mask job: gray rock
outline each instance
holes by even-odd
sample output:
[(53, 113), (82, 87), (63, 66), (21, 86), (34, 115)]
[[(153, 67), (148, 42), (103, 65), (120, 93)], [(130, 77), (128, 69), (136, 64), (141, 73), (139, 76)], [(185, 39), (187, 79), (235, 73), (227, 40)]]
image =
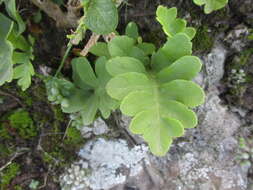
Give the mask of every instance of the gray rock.
[(81, 133), (84, 138), (89, 138), (93, 135), (92, 134), (96, 135), (100, 135), (107, 134), (109, 131), (109, 129), (107, 125), (104, 120), (99, 117), (99, 118), (95, 120), (93, 124), (88, 126), (84, 126), (80, 128)]
[(224, 64), (227, 52), (225, 48), (224, 48), (222, 44), (219, 44), (217, 43), (210, 53), (206, 56), (205, 55), (203, 59), (205, 71), (206, 73), (203, 77), (207, 82), (208, 85), (217, 85), (218, 83), (222, 78), (224, 74)]
[(80, 160), (75, 164), (70, 167), (60, 178), (61, 184), (62, 189), (71, 190), (81, 190), (80, 187), (84, 188), (90, 188), (95, 190), (102, 189), (108, 189), (120, 184), (124, 184), (129, 178), (132, 178), (140, 174), (144, 169), (146, 165), (149, 165), (149, 162), (147, 154), (148, 148), (144, 145), (140, 146), (136, 146), (131, 149), (130, 150), (126, 142), (126, 141), (118, 139), (117, 141), (107, 140), (100, 138), (100, 139), (88, 142), (79, 152)]
[(248, 42), (248, 38), (247, 37), (249, 34), (249, 29), (244, 25), (238, 25), (232, 30), (231, 30), (225, 38), (225, 42), (228, 43), (229, 47), (233, 50), (237, 52), (241, 52)]
[[(110, 140), (100, 139), (91, 141), (84, 146), (79, 152), (80, 160), (86, 163), (85, 167), (80, 167), (80, 171), (82, 170), (86, 171), (85, 177), (75, 179), (77, 169), (73, 169), (62, 175), (67, 177), (62, 177), (62, 187), (66, 190), (74, 190), (75, 188), (65, 189), (73, 185), (82, 185), (89, 189), (120, 190), (132, 189), (145, 190), (247, 190), (247, 169), (241, 167), (235, 160), (238, 143), (235, 135), (242, 123), (236, 114), (229, 111), (227, 107), (222, 105), (217, 87), (224, 73), (224, 61), (226, 57), (226, 50), (218, 43), (208, 56), (204, 57), (204, 71), (195, 80), (204, 87), (207, 87), (206, 98), (205, 104), (201, 106), (196, 110), (199, 118), (199, 124), (196, 128), (187, 130), (185, 136), (174, 141), (173, 145), (165, 157), (156, 157), (148, 153), (149, 151), (145, 145), (136, 146), (130, 149), (124, 140), (118, 139), (114, 141)], [(117, 119), (119, 124), (121, 128), (129, 126), (130, 118), (122, 117)], [(137, 143), (143, 143), (143, 141), (133, 136)]]

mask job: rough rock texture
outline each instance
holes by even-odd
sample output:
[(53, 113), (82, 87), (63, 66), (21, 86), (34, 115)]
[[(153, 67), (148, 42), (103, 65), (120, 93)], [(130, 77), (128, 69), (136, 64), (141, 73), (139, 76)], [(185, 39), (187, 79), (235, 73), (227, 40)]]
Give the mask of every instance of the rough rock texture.
[[(222, 105), (217, 86), (224, 73), (224, 63), (226, 56), (226, 51), (221, 44), (217, 44), (207, 57), (203, 57), (204, 67), (202, 74), (196, 78), (196, 81), (206, 89), (206, 99), (205, 104), (199, 107), (197, 111), (199, 119), (199, 125), (194, 129), (189, 129), (184, 137), (177, 139), (166, 156), (161, 158), (156, 157), (147, 153), (147, 147), (138, 145), (131, 149), (128, 148), (126, 142), (118, 139), (116, 141), (101, 139), (90, 141), (79, 153), (81, 158), (79, 162), (86, 162), (86, 166), (81, 169), (72, 169), (66, 172), (61, 179), (63, 187), (69, 187), (62, 189), (71, 190), (79, 190), (75, 184), (95, 189), (130, 190), (134, 189), (143, 190), (247, 190), (247, 171), (249, 168), (242, 167), (235, 162), (236, 152), (238, 144), (235, 135), (241, 123), (237, 115), (229, 111), (226, 106)], [(83, 172), (85, 177), (78, 177), (78, 183), (75, 178), (71, 173), (78, 176), (74, 171), (89, 170), (89, 172)], [(127, 127), (130, 119), (122, 116), (120, 126)], [(132, 136), (139, 143), (143, 143), (138, 137)]]
[(109, 132), (109, 129), (104, 120), (103, 121), (100, 117), (94, 121), (93, 125), (88, 126), (84, 126), (80, 129), (81, 133), (84, 138), (88, 138), (92, 136), (90, 135), (100, 135), (105, 134)]
[(84, 146), (79, 152), (80, 160), (69, 168), (66, 173), (62, 175), (60, 179), (62, 188), (64, 190), (81, 190), (90, 188), (95, 190), (96, 189), (109, 189), (113, 187), (118, 184), (122, 184), (126, 182), (130, 178), (134, 177), (142, 171), (149, 163), (147, 154), (148, 148), (144, 145), (140, 146), (136, 146), (130, 150), (125, 140), (121, 140), (113, 141), (100, 138), (97, 140), (91, 141)]

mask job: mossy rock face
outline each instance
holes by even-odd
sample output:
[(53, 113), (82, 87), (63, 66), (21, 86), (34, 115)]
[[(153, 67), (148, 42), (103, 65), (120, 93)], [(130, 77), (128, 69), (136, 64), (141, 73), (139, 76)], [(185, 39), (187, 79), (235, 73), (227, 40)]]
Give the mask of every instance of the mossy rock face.
[(29, 139), (34, 137), (37, 136), (38, 131), (32, 119), (27, 111), (22, 109), (19, 109), (17, 110), (11, 114), (2, 118), (3, 121), (1, 122), (0, 129), (0, 137), (4, 138), (5, 139), (12, 139), (13, 136), (18, 136), (23, 139)]
[(0, 174), (0, 190), (4, 190), (8, 189), (8, 187), (10, 184), (12, 179), (13, 179), (19, 174), (20, 170), (20, 165), (14, 162), (15, 163), (12, 163), (5, 168)]
[(36, 126), (35, 126), (33, 121), (28, 112), (22, 109), (15, 112), (8, 117), (8, 121), (9, 121), (11, 127), (17, 130), (17, 131), (21, 138), (26, 139), (28, 139), (37, 136), (37, 131)]
[(214, 38), (213, 38), (211, 33), (208, 32), (208, 27), (206, 26), (200, 26), (197, 30), (196, 36), (194, 37), (193, 42), (193, 50), (196, 51), (203, 53), (208, 52), (212, 49), (214, 42)]

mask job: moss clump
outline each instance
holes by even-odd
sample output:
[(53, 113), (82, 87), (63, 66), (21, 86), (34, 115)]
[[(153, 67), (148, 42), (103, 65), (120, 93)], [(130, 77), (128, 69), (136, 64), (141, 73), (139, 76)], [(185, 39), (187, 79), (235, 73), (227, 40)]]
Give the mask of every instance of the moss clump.
[(209, 52), (212, 48), (214, 43), (214, 39), (208, 31), (208, 27), (206, 26), (200, 26), (197, 30), (196, 36), (194, 37), (193, 42), (193, 49), (194, 51)]
[(249, 59), (251, 56), (252, 54), (253, 56), (253, 48), (249, 48), (251, 49), (247, 49), (241, 52), (240, 59), (240, 61), (239, 62), (241, 66), (244, 65), (246, 65), (247, 64)]
[(65, 144), (74, 144), (78, 146), (81, 143), (83, 143), (83, 138), (80, 132), (80, 130), (79, 130), (74, 127), (69, 127), (66, 132), (66, 139), (64, 141)]
[(18, 133), (20, 136), (21, 137), (25, 139), (29, 139), (29, 138), (37, 136), (37, 130), (35, 126), (34, 125), (33, 121), (29, 115), (29, 114), (27, 111), (23, 110), (19, 110), (15, 112), (8, 117), (9, 122), (12, 128), (16, 129)]
[(33, 102), (32, 96), (27, 92), (29, 91), (21, 91), (19, 92), (18, 92), (20, 97), (22, 98), (24, 103), (29, 106), (32, 106)]
[(1, 174), (1, 181), (0, 186), (1, 190), (6, 190), (8, 185), (10, 185), (11, 180), (13, 179), (19, 174), (20, 170), (20, 165), (16, 163), (13, 163), (11, 164), (5, 168)]

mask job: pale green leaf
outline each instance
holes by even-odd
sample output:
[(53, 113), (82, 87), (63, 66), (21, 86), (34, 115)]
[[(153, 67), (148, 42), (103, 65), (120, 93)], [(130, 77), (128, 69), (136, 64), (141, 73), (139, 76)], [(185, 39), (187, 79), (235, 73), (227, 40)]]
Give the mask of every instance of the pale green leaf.
[(92, 123), (94, 120), (98, 109), (99, 101), (97, 97), (95, 96), (90, 96), (90, 98), (85, 101), (85, 105), (83, 109), (82, 109), (80, 113), (81, 113), (82, 120), (84, 125), (88, 125)]
[(143, 135), (143, 138), (148, 142), (150, 149), (152, 153), (158, 156), (164, 156), (167, 152), (172, 142), (172, 137), (174, 137), (181, 136), (184, 132), (184, 130), (180, 122), (176, 120), (166, 117), (160, 117), (159, 113), (157, 112), (150, 111), (148, 110), (149, 111), (144, 111), (139, 113), (135, 116), (131, 122), (130, 127), (130, 131), (134, 133), (135, 134), (139, 134)]
[(95, 64), (96, 68), (96, 72), (98, 79), (99, 83), (99, 87), (95, 89), (95, 96), (97, 96), (99, 100), (98, 108), (100, 111), (103, 117), (104, 118), (108, 118), (111, 112), (111, 111), (115, 110), (118, 106), (118, 102), (110, 97), (107, 93), (105, 88), (106, 86), (106, 85), (111, 78), (111, 77), (107, 71), (106, 70), (106, 65), (107, 59), (104, 57), (100, 57), (96, 62)]
[(131, 92), (140, 90), (141, 91), (149, 90), (150, 86), (150, 82), (148, 78), (143, 74), (139, 73), (131, 72), (130, 73), (126, 73), (124, 74), (118, 75), (110, 80), (107, 85), (106, 88), (108, 94), (113, 98), (118, 100), (122, 100), (125, 96)]
[(16, 31), (14, 30), (13, 29), (8, 38), (8, 39), (13, 45), (15, 49), (17, 49), (27, 52), (31, 51), (31, 47), (32, 48), (30, 44), (27, 41), (22, 35), (18, 35)]
[(139, 36), (138, 29), (138, 28), (136, 24), (137, 23), (131, 22), (129, 23), (128, 24), (126, 28), (125, 32), (125, 36), (126, 35), (129, 37), (135, 39), (136, 41)]
[(164, 68), (168, 66), (173, 63), (168, 59), (168, 58), (164, 51), (161, 49), (160, 48), (157, 52), (153, 53), (153, 54), (151, 58), (151, 65), (153, 70), (158, 71), (159, 71)]
[(73, 78), (74, 81), (77, 86), (84, 89), (95, 88), (98, 86), (98, 82), (93, 70), (89, 62), (86, 58), (82, 57), (78, 57), (80, 58), (75, 58), (72, 60)]
[(181, 122), (185, 129), (186, 128), (192, 128), (196, 126), (198, 121), (197, 118), (196, 114), (191, 110), (189, 109), (183, 104), (179, 102), (172, 100), (168, 100), (167, 97), (162, 95), (162, 99), (160, 103), (161, 105), (161, 112), (165, 115), (170, 118), (173, 118)]
[(164, 27), (168, 26), (171, 23), (176, 19), (177, 13), (177, 9), (174, 7), (169, 9), (165, 7), (160, 5), (161, 6), (158, 6), (156, 13), (156, 18), (159, 23)]
[(2, 14), (0, 12), (0, 26), (1, 24), (0, 31), (0, 85), (1, 85), (6, 82), (10, 82), (12, 80), (13, 74), (13, 64), (12, 60), (13, 50), (14, 49), (12, 45), (7, 39), (13, 27), (13, 22)]
[[(88, 124), (92, 123), (95, 117), (98, 110), (99, 110), (104, 118), (108, 118), (111, 112), (118, 106), (118, 102), (110, 97), (106, 92), (105, 86), (112, 77), (106, 72), (105, 64), (107, 61), (106, 57), (101, 57), (96, 60), (95, 66), (95, 74), (89, 63), (85, 58), (76, 58), (72, 60), (73, 76), (74, 81), (76, 85), (82, 88), (82, 94), (78, 93), (75, 97), (70, 97), (68, 100), (72, 104), (72, 108), (71, 112), (75, 108), (78, 113), (80, 111), (84, 124)], [(82, 99), (83, 94), (87, 97)], [(72, 98), (72, 102), (71, 99)]]
[(186, 105), (187, 106), (192, 107), (192, 108), (200, 105), (203, 104), (204, 100), (204, 93), (202, 89), (198, 85), (193, 82), (184, 80), (174, 80), (170, 82), (163, 85), (162, 85), (160, 94), (161, 93), (163, 94), (169, 99), (170, 99), (178, 101)]
[(110, 57), (110, 54), (108, 50), (107, 44), (103, 42), (97, 42), (96, 44), (92, 46), (89, 50), (89, 52), (97, 56), (104, 56), (108, 58)]
[(152, 92), (150, 92), (146, 90), (147, 91), (134, 91), (130, 93), (125, 97), (121, 103), (120, 108), (123, 114), (130, 116), (133, 116), (140, 112), (144, 110), (153, 110), (156, 102), (154, 100)]
[(196, 34), (196, 32), (195, 28), (191, 27), (186, 27), (184, 31), (185, 34), (191, 39), (193, 39)]
[(108, 47), (111, 57), (122, 56), (128, 56), (130, 52), (134, 46), (134, 41), (133, 39), (128, 37), (129, 36), (116, 36), (108, 43)]
[(176, 18), (177, 14), (177, 9), (173, 7), (168, 9), (168, 8), (161, 6), (159, 6), (156, 13), (157, 19), (160, 24), (161, 24), (164, 31), (167, 35), (170, 38), (179, 33), (185, 33), (191, 39), (194, 37), (195, 33), (195, 32), (192, 27), (186, 27), (186, 20), (182, 19)]
[(134, 58), (130, 57), (117, 57), (110, 59), (106, 64), (106, 68), (109, 73), (113, 76), (117, 76), (116, 75), (125, 73), (130, 72), (134, 72), (145, 73), (145, 68), (142, 63), (138, 60)]
[(18, 26), (18, 35), (19, 35), (25, 31), (25, 24), (21, 17), (16, 9), (16, 1), (14, 0), (5, 0), (4, 3), (5, 1), (5, 6), (7, 11), (11, 18), (12, 18), (17, 22)]
[(179, 79), (190, 80), (194, 78), (200, 70), (201, 68), (201, 62), (199, 58), (195, 56), (185, 56), (183, 57), (182, 57), (169, 66), (160, 71), (157, 75), (159, 81), (163, 83), (173, 81), (171, 80)]
[(182, 57), (182, 56), (191, 55), (192, 51), (192, 44), (189, 37), (187, 35), (180, 33), (182, 34), (177, 34), (168, 40), (165, 44), (162, 49), (166, 55), (168, 59), (168, 62), (173, 62)]
[(213, 11), (218, 10), (224, 7), (228, 2), (228, 0), (193, 0), (195, 4), (199, 5), (200, 6), (205, 5), (204, 10), (205, 13), (208, 14), (212, 12)]
[(13, 77), (14, 79), (18, 79), (18, 85), (21, 86), (21, 87), (23, 91), (27, 89), (30, 86), (31, 82), (31, 77), (35, 74), (34, 72), (33, 65), (29, 62), (25, 62), (27, 63), (23, 63), (19, 65), (14, 68), (14, 73)]
[(88, 96), (89, 98), (90, 94), (90, 93), (84, 91), (76, 88), (73, 88), (69, 89), (70, 95), (68, 97), (64, 97), (66, 98), (68, 102), (68, 106), (62, 106), (62, 108), (63, 112), (68, 113), (73, 113), (81, 111), (85, 106), (85, 104)]
[(144, 51), (140, 48), (135, 46), (135, 47), (132, 48), (129, 52), (127, 56), (130, 56), (135, 58), (139, 60), (145, 65), (149, 64), (149, 60), (148, 56), (146, 56)]
[(184, 31), (186, 27), (186, 21), (184, 19), (180, 19), (178, 18), (174, 20), (168, 25), (169, 26), (164, 28), (165, 32), (171, 36), (173, 36), (177, 34), (178, 33), (184, 32)]
[(117, 9), (115, 3), (111, 0), (92, 0), (89, 4), (86, 15), (85, 16), (85, 25), (96, 34), (108, 34), (112, 32), (116, 29), (118, 22), (118, 14)]
[(152, 43), (148, 43), (144, 42), (137, 45), (137, 47), (141, 49), (145, 54), (146, 55), (152, 55), (156, 48), (155, 47)]

